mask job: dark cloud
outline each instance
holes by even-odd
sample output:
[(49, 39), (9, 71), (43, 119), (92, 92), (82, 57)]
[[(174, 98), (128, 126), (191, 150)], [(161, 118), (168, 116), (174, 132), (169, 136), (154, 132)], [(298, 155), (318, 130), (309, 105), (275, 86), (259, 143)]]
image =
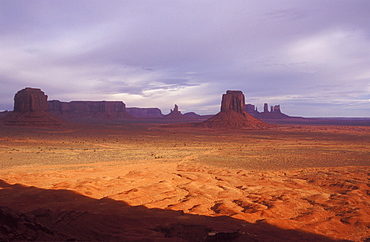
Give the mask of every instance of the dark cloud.
[(218, 112), (221, 95), (228, 89), (242, 89), (250, 101), (262, 106), (263, 102), (284, 105), (286, 113), (316, 116), (369, 116), (370, 71), (370, 24), (368, 17), (370, 2), (362, 0), (344, 1), (324, 1), (320, 0), (304, 1), (291, 0), (275, 1), (270, 0), (254, 1), (237, 0), (227, 1), (164, 0), (154, 1), (83, 1), (0, 0), (0, 40), (2, 61), (0, 65), (1, 109), (11, 109), (13, 96), (16, 91), (26, 86), (41, 87), (52, 99), (71, 100), (123, 100), (129, 106), (157, 106), (164, 109), (172, 108), (174, 102), (185, 110), (206, 113)]

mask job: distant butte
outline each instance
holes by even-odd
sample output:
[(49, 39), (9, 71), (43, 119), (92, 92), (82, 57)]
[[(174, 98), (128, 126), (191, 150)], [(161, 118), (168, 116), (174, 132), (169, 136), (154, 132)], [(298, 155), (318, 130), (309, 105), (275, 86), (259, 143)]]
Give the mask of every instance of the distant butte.
[(121, 101), (80, 101), (62, 102), (58, 100), (48, 101), (49, 110), (55, 115), (63, 119), (94, 119), (107, 120), (130, 119), (134, 117), (127, 112), (125, 104)]
[(130, 114), (135, 117), (144, 118), (160, 118), (164, 116), (159, 108), (144, 108), (130, 107), (125, 110)]
[(16, 93), (14, 99), (14, 111), (2, 118), (2, 122), (7, 125), (41, 125), (59, 125), (63, 123), (63, 121), (48, 112), (48, 108), (47, 97), (41, 89), (28, 87), (21, 90)]
[(245, 107), (246, 112), (259, 119), (265, 120), (272, 119), (288, 119), (293, 118), (281, 112), (280, 105), (275, 105), (270, 107), (270, 111), (269, 111), (267, 103), (264, 103), (264, 108), (263, 112), (259, 112), (255, 106), (251, 104), (246, 104)]
[(249, 114), (245, 110), (245, 97), (242, 91), (232, 91), (228, 90), (222, 97), (221, 107), (221, 111), (217, 114), (209, 119), (205, 121), (200, 124), (201, 127), (214, 128), (219, 128), (242, 129), (266, 129), (272, 126), (256, 118)]
[(176, 103), (173, 110), (171, 109), (169, 114), (165, 116), (167, 117), (165, 118), (174, 119), (180, 119), (184, 118), (184, 115), (179, 111), (178, 106)]
[(61, 124), (62, 120), (76, 122), (98, 122), (112, 120), (143, 119), (152, 120), (156, 122), (161, 119), (167, 120), (166, 122), (176, 122), (205, 121), (196, 126), (216, 128), (264, 129), (271, 126), (263, 121), (285, 120), (293, 118), (281, 112), (280, 105), (271, 106), (270, 111), (268, 104), (265, 102), (263, 112), (259, 112), (255, 106), (251, 104), (245, 104), (245, 98), (242, 91), (233, 91), (229, 90), (222, 96), (221, 109), (219, 113), (213, 116), (209, 115), (199, 115), (193, 112), (182, 113), (176, 104), (169, 114), (164, 115), (159, 108), (127, 108), (124, 102), (120, 101), (78, 101), (62, 102), (58, 100), (47, 101), (48, 96), (38, 88), (27, 87), (17, 92), (14, 98), (14, 111), (0, 112), (0, 122), (7, 125), (38, 125)]

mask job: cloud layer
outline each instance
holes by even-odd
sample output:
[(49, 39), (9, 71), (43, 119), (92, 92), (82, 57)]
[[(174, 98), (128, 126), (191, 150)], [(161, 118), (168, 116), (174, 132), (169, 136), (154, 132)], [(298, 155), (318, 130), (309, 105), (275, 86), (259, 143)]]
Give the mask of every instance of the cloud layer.
[(95, 0), (83, 1), (0, 0), (0, 55), (2, 60), (0, 64), (0, 110), (11, 109), (15, 92), (27, 86), (42, 88), (50, 98), (64, 101), (77, 100), (123, 100), (127, 106), (148, 107), (160, 107), (165, 114), (176, 102), (182, 111), (193, 111), (203, 114), (218, 113), (221, 96), (228, 89), (242, 90), (246, 96), (246, 101), (262, 107), (264, 102), (282, 105), (283, 112), (293, 115), (316, 116), (370, 116), (370, 24), (368, 17), (370, 2), (365, 0), (339, 1), (268, 0), (256, 1), (235, 0), (227, 1), (164, 0), (152, 1), (101, 1)]

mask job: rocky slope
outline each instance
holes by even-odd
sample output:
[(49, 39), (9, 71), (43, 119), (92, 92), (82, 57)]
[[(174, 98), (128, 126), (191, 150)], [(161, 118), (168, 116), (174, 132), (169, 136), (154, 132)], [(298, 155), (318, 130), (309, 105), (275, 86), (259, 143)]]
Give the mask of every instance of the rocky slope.
[(217, 114), (199, 125), (202, 127), (213, 128), (218, 128), (255, 129), (265, 129), (270, 127), (270, 125), (256, 118), (249, 114), (245, 110), (245, 99), (244, 94), (240, 91), (227, 91), (222, 97), (221, 107), (221, 111)]

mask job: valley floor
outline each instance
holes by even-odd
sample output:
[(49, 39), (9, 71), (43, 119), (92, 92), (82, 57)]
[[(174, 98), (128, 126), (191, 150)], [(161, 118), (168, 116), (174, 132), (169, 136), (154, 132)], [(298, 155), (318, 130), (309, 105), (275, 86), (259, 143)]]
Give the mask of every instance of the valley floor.
[(22, 127), (0, 126), (0, 206), (5, 207), (2, 213), (13, 217), (16, 222), (0, 225), (0, 240), (74, 240), (182, 241), (298, 241), (334, 241), (338, 240), (363, 241), (370, 236), (370, 127), (360, 126), (281, 125), (264, 131), (240, 130), (214, 130), (162, 124), (116, 122), (101, 124), (73, 124), (54, 127)]

